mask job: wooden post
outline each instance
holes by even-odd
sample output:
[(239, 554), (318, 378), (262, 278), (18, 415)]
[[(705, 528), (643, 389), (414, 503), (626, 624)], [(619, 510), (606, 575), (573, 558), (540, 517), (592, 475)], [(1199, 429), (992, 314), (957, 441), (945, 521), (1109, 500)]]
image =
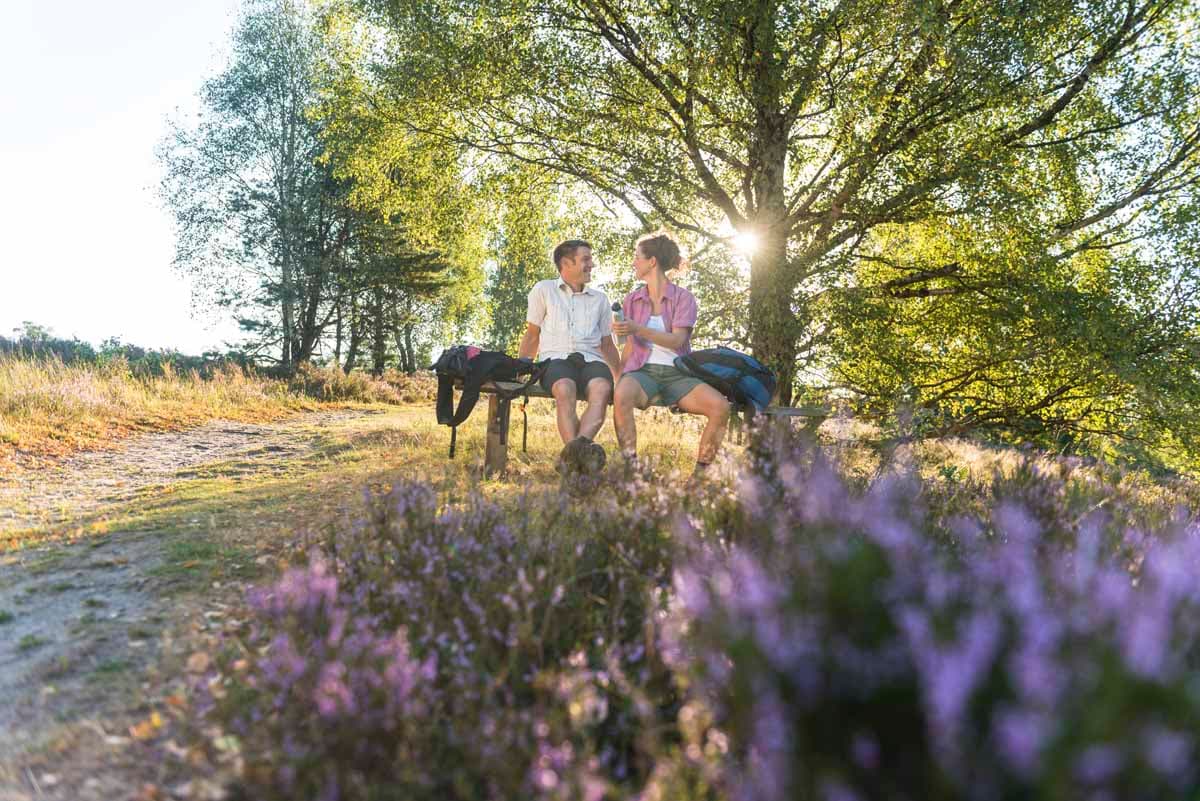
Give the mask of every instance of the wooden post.
[(511, 403), (510, 399), (503, 399), (492, 393), (489, 397), (484, 473), (485, 477), (497, 477), (503, 475), (507, 464), (507, 451)]

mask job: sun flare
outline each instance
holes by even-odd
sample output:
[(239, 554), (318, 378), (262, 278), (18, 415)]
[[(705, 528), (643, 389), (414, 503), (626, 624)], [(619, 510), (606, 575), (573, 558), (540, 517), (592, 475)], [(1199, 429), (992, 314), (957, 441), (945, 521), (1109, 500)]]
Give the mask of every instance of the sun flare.
[(742, 230), (735, 233), (732, 238), (734, 248), (739, 253), (746, 256), (751, 256), (757, 251), (760, 245), (760, 241), (758, 235), (754, 232)]

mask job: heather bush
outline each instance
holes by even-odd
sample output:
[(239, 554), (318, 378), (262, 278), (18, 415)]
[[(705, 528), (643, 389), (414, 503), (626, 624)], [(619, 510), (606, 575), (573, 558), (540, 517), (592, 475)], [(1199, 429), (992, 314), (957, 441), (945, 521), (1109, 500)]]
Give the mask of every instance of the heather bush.
[(401, 402), (406, 403), (425, 403), (432, 404), (436, 401), (437, 389), (437, 376), (430, 370), (423, 370), (411, 374), (389, 369), (381, 377), (384, 382), (393, 387), (398, 394)]
[[(242, 738), (251, 796), (283, 798), (318, 790), (332, 798), (517, 798), (532, 792), (530, 769), (559, 691), (551, 675), (623, 651), (629, 661), (667, 677), (666, 667), (654, 659), (654, 611), (670, 578), (667, 494), (648, 489), (643, 495), (608, 494), (582, 506), (563, 506), (557, 496), (523, 496), (506, 508), (476, 496), (451, 505), (422, 483), (402, 483), (371, 499), (365, 519), (330, 534), (315, 550), (310, 563), (252, 598), (258, 622), (250, 640), (269, 655), (253, 664), (220, 710), (229, 729)], [(633, 764), (631, 737), (637, 727), (612, 726), (595, 734), (609, 746), (606, 768), (634, 783), (652, 766)], [(394, 693), (386, 679), (389, 670), (414, 681), (403, 685), (419, 703), (385, 705)]]
[(742, 522), (729, 548), (703, 543), (676, 567), (672, 612), (662, 630), (668, 660), (688, 681), (688, 710), (712, 723), (692, 743), (727, 742), (729, 751), (717, 763), (699, 746), (675, 760), (706, 773), (728, 798), (769, 799), (1193, 798), (1198, 783), (1196, 725), (1200, 720), (1200, 695), (1193, 677), (1198, 658), (1200, 530), (1180, 509), (1155, 532), (1135, 527), (1134, 520), (1164, 518), (1164, 508), (1128, 505), (1093, 476), (1064, 481), (1027, 465), (967, 498), (909, 476), (888, 475), (855, 496), (819, 453), (774, 453), (737, 483)]
[(535, 492), (503, 501), (440, 497), (424, 483), (403, 483), (368, 500), (366, 515), (314, 542), (309, 562), (254, 596), (256, 622), (241, 671), (226, 667), (214, 719), (241, 738), (242, 790), (250, 797), (641, 799), (1190, 799), (1197, 789), (1200, 637), (1200, 531), (1183, 493), (1148, 493), (1126, 474), (1095, 465), (1024, 458), (987, 478), (953, 469), (928, 478), (903, 467), (849, 482), (829, 454), (791, 436), (762, 437), (718, 479), (688, 491), (675, 479), (614, 481), (583, 504)]
[(379, 378), (357, 369), (347, 374), (335, 364), (324, 366), (306, 363), (298, 366), (293, 373), (283, 376), (290, 391), (323, 401), (342, 401), (397, 404), (406, 403), (433, 403), (436, 397), (437, 379), (430, 371), (410, 375), (389, 369)]

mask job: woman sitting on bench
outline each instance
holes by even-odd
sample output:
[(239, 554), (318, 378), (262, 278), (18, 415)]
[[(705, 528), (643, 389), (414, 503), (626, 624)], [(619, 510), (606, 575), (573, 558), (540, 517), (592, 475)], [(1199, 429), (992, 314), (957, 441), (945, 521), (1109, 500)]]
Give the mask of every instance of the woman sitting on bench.
[(642, 236), (635, 246), (632, 265), (636, 277), (645, 283), (625, 298), (623, 304), (624, 321), (613, 322), (613, 334), (627, 338), (621, 356), (621, 376), (614, 395), (614, 422), (621, 453), (630, 466), (636, 465), (636, 428), (633, 411), (655, 404), (677, 407), (682, 411), (707, 417), (707, 423), (701, 436), (694, 476), (702, 475), (715, 458), (725, 432), (730, 413), (730, 402), (713, 387), (675, 367), (674, 358), (690, 352), (691, 334), (697, 318), (697, 302), (690, 292), (670, 280), (680, 269), (681, 259), (679, 246), (668, 234), (662, 233)]

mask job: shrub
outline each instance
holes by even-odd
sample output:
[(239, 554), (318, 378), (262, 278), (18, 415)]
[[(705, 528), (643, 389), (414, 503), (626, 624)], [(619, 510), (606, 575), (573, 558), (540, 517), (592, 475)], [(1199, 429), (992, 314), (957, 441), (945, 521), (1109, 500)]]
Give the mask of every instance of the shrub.
[[(558, 702), (551, 673), (607, 655), (614, 644), (643, 660), (653, 634), (651, 605), (669, 579), (666, 501), (643, 506), (612, 495), (588, 506), (562, 508), (556, 498), (526, 496), (507, 509), (474, 496), (452, 509), (444, 505), (427, 485), (407, 482), (371, 500), (369, 516), (361, 524), (332, 534), (305, 567), (289, 573), (278, 585), (253, 596), (258, 622), (250, 647), (268, 650), (239, 681), (235, 702), (217, 708), (224, 723), (243, 738), (248, 792), (255, 798), (293, 797), (293, 793), (337, 786), (343, 798), (456, 798), (519, 797), (531, 793), (530, 765), (537, 753), (543, 709)], [(390, 721), (386, 714), (356, 723), (376, 690), (386, 693), (386, 665), (375, 653), (398, 638), (404, 642), (406, 665), (418, 664), (436, 675), (421, 673), (419, 717), (410, 721), (399, 705), (392, 708), (402, 718)], [(613, 751), (609, 767), (616, 767), (630, 749), (628, 742)], [(372, 747), (359, 749), (346, 740), (370, 739)], [(329, 694), (354, 701), (331, 704)], [(629, 731), (612, 732), (619, 743)]]
[[(1200, 566), (1200, 529), (1181, 514), (1154, 533), (1127, 524), (1154, 511), (1093, 502), (1104, 494), (1095, 484), (1060, 480), (1028, 467), (991, 483), (983, 514), (965, 514), (952, 502), (933, 514), (926, 502), (939, 491), (912, 477), (885, 477), (856, 498), (823, 459), (791, 453), (742, 479), (738, 488), (742, 519), (731, 547), (698, 546), (675, 572), (675, 605), (663, 635), (671, 663), (689, 682), (689, 705), (713, 720), (705, 735), (730, 743), (729, 755), (710, 771), (729, 798), (812, 798), (1186, 798), (1198, 784), (1195, 731), (1200, 705), (1192, 677), (1199, 655), (1200, 590), (1192, 578)], [(694, 752), (691, 768), (705, 759)]]
[(1200, 697), (1193, 677), (1200, 654), (1200, 529), (1167, 496), (1144, 501), (1121, 475), (1079, 466), (1051, 472), (1028, 460), (990, 482), (895, 473), (851, 486), (822, 452), (782, 436), (759, 439), (732, 479), (683, 494), (676, 482), (633, 479), (573, 507), (559, 496), (529, 494), (505, 506), (473, 496), (452, 503), (421, 483), (406, 483), (370, 500), (367, 516), (315, 545), (309, 564), (256, 595), (247, 669), (223, 673), (230, 688), (214, 719), (242, 736), (243, 790), (255, 798), (283, 798), (302, 792), (328, 798), (769, 799), (1194, 798)]

